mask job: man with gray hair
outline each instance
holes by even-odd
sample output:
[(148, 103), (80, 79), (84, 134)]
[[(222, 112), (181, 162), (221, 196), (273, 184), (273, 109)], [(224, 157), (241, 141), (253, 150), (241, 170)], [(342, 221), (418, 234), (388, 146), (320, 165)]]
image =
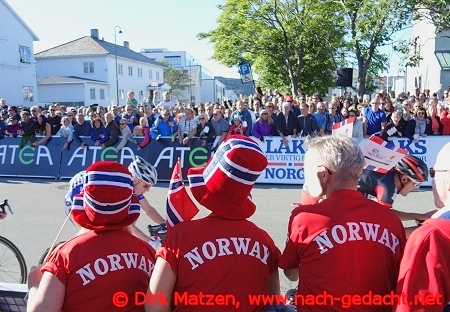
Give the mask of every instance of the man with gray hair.
[(392, 311), (392, 306), (367, 305), (363, 308), (348, 301), (346, 296), (363, 296), (371, 293), (382, 296), (390, 294), (395, 289), (398, 269), (406, 239), (404, 230), (401, 222), (392, 211), (373, 201), (364, 197), (357, 189), (358, 181), (364, 166), (364, 157), (360, 148), (352, 139), (345, 136), (326, 136), (306, 139), (308, 148), (305, 158), (305, 178), (308, 182), (308, 189), (311, 194), (318, 198), (326, 195), (326, 199), (314, 205), (300, 205), (293, 210), (289, 223), (288, 238), (285, 249), (280, 259), (279, 266), (291, 281), (299, 281), (296, 299), (298, 306), (304, 305), (307, 295), (323, 297), (321, 305), (309, 306), (309, 311), (323, 311), (325, 305), (336, 310), (361, 311)]
[(412, 232), (408, 239), (401, 264), (397, 287), (397, 294), (406, 295), (405, 302), (414, 302), (415, 306), (403, 305), (397, 306), (395, 311), (448, 311), (450, 307), (446, 306), (450, 301), (450, 161), (450, 143), (447, 143), (438, 153), (434, 167), (430, 168), (429, 172), (432, 179), (432, 186), (435, 206), (439, 209), (431, 218), (423, 222), (422, 226)]

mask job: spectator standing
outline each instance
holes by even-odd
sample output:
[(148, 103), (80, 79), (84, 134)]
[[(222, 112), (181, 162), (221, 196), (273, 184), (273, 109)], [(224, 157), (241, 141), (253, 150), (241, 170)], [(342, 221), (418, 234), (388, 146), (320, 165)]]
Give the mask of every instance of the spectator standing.
[(15, 118), (19, 118), (18, 120), (20, 120), (20, 116), (18, 110), (17, 106), (10, 106), (8, 109), (8, 114), (9, 118), (13, 117)]
[(122, 118), (124, 118), (127, 120), (128, 126), (133, 133), (134, 129), (134, 127), (139, 124), (138, 123), (136, 112), (134, 110), (132, 105), (127, 105), (126, 107), (126, 111), (122, 116)]
[(196, 134), (202, 142), (202, 146), (206, 146), (208, 144), (213, 142), (214, 134), (214, 132), (206, 114), (200, 114), (198, 119), (199, 121), (197, 128), (197, 134)]
[(194, 118), (193, 109), (189, 108), (186, 108), (185, 111), (184, 116), (182, 116), (178, 125), (177, 136), (180, 144), (183, 145), (187, 145), (192, 138), (196, 135), (197, 131), (197, 120)]
[(38, 106), (32, 106), (30, 109), (31, 114), (30, 117), (34, 120), (36, 121), (39, 114), (39, 110)]
[(326, 105), (325, 103), (320, 101), (316, 104), (317, 106), (317, 112), (312, 115), (315, 117), (320, 134), (323, 136), (325, 135), (325, 130), (327, 122), (327, 121), (329, 118), (328, 113), (326, 110)]
[[(394, 310), (398, 312), (421, 311), (449, 311), (447, 305), (450, 300), (450, 264), (449, 260), (450, 250), (450, 184), (450, 143), (447, 143), (439, 152), (436, 158), (435, 164), (430, 170), (435, 206), (440, 209), (412, 233), (408, 239), (401, 264), (397, 287), (397, 293), (404, 297), (406, 302), (418, 302), (414, 305), (404, 304), (395, 306)], [(426, 305), (425, 301), (414, 299), (418, 295), (424, 298), (431, 296), (434, 300), (432, 305)]]
[(440, 118), (437, 112), (437, 106), (433, 105), (428, 108), (428, 118), (430, 119), (431, 127), (431, 131), (433, 135), (440, 135), (442, 132), (442, 125), (440, 121)]
[(279, 114), (278, 114), (275, 122), (277, 134), (281, 137), (285, 146), (288, 146), (289, 143), (286, 137), (290, 135), (297, 137), (297, 132), (298, 128), (297, 119), (295, 115), (291, 110), (290, 105), (287, 101), (283, 105), (283, 111)]
[(47, 119), (48, 122), (51, 126), (51, 134), (54, 135), (58, 132), (60, 127), (61, 127), (61, 116), (57, 115), (56, 112), (56, 105), (54, 105), (50, 107), (50, 115)]
[(227, 136), (228, 131), (229, 127), (228, 123), (223, 117), (221, 110), (216, 110), (213, 112), (213, 116), (211, 120), (210, 119), (211, 126), (215, 136), (215, 140), (212, 149), (214, 149), (220, 145), (225, 139)]
[(264, 137), (268, 136), (272, 136), (275, 135), (276, 131), (275, 123), (271, 117), (268, 111), (264, 109), (261, 112), (260, 118), (256, 121), (254, 127), (253, 125), (252, 135), (258, 138), (262, 141), (264, 141)]
[(266, 109), (268, 113), (274, 122), (276, 121), (276, 117), (278, 114), (278, 113), (274, 104), (270, 102), (268, 102), (266, 106)]
[(62, 137), (65, 141), (62, 149), (66, 149), (69, 150), (70, 143), (73, 141), (73, 130), (74, 128), (70, 122), (70, 120), (67, 116), (63, 116), (61, 122), (62, 123), (61, 127), (56, 135)]
[(232, 135), (244, 135), (246, 130), (246, 127), (243, 126), (243, 124), (238, 115), (235, 115), (234, 117), (234, 121), (232, 125), (229, 128), (227, 137), (228, 137)]
[(156, 114), (153, 113), (153, 109), (152, 106), (148, 105), (145, 108), (145, 113), (144, 117), (146, 117), (148, 121), (148, 125), (153, 125), (157, 117)]
[(133, 134), (128, 126), (127, 120), (124, 118), (119, 122), (120, 131), (122, 138), (119, 144), (116, 148), (116, 153), (117, 153), (126, 146), (128, 140), (129, 141), (133, 143), (136, 144), (139, 143), (133, 138)]
[(31, 145), (32, 146), (35, 141), (35, 136), (36, 122), (31, 118), (29, 113), (26, 111), (22, 111), (20, 115), (21, 116), (21, 120), (20, 124), (21, 128), (19, 132), (19, 133), (22, 137), (20, 142), (19, 144), (19, 148), (21, 148), (25, 145), (27, 141), (30, 141)]
[(300, 108), (301, 114), (297, 117), (298, 125), (298, 132), (300, 136), (305, 137), (309, 135), (315, 135), (320, 132), (319, 131), (315, 117), (309, 113), (309, 108), (307, 104), (303, 103), (304, 104), (300, 104)]
[(0, 139), (4, 138), (6, 129), (6, 126), (7, 128), (6, 124), (3, 119), (0, 118)]
[(138, 145), (137, 150), (140, 150), (146, 146), (151, 142), (150, 128), (149, 127), (147, 118), (141, 118), (140, 121), (140, 125), (142, 129), (142, 133), (144, 137), (143, 141)]
[[(238, 311), (265, 311), (264, 303), (251, 305), (247, 298), (251, 293), (263, 296), (271, 294), (275, 295), (280, 294), (277, 263), (279, 252), (272, 239), (266, 232), (247, 220), (256, 211), (256, 205), (248, 198), (255, 181), (267, 165), (267, 159), (257, 144), (248, 137), (241, 136), (228, 139), (223, 143), (206, 167), (189, 169), (188, 176), (193, 196), (199, 203), (211, 211), (210, 215), (204, 218), (179, 223), (169, 231), (163, 246), (159, 249), (157, 262), (150, 284), (149, 292), (153, 297), (157, 294), (169, 298), (176, 294), (186, 293), (195, 294), (225, 294), (233, 296), (240, 304)], [(226, 246), (223, 253), (219, 253), (211, 258), (206, 248), (222, 248), (215, 245)], [(167, 311), (171, 308), (147, 304), (144, 311)], [(237, 244), (232, 242), (242, 241), (249, 244), (247, 251), (236, 252)], [(198, 251), (210, 259), (198, 262), (189, 256)], [(182, 303), (172, 308), (174, 312), (191, 310), (191, 308)], [(213, 307), (212, 311), (230, 311), (231, 307)], [(190, 235), (194, 229), (199, 229), (203, 235)], [(211, 310), (211, 307), (197, 307), (197, 310)]]
[(39, 140), (34, 142), (32, 145), (37, 146), (46, 142), (51, 138), (51, 126), (48, 122), (47, 119), (44, 114), (40, 114), (37, 118), (36, 125), (36, 135), (39, 136), (44, 136)]
[(380, 133), (380, 136), (382, 136), (386, 123), (386, 115), (384, 111), (380, 109), (380, 100), (373, 99), (370, 106), (366, 107), (363, 114), (363, 125), (364, 137), (368, 138), (369, 137), (374, 134)]
[(358, 114), (356, 110), (350, 110), (348, 116), (348, 118), (355, 118), (353, 125), (352, 139), (358, 144), (360, 143), (363, 138), (363, 124), (361, 119), (359, 117), (358, 119)]
[(405, 130), (407, 122), (402, 118), (402, 113), (397, 111), (396, 111), (392, 113), (391, 117), (391, 121), (386, 124), (385, 130), (382, 135), (383, 140), (388, 141), (390, 137), (403, 137), (405, 134)]
[(105, 142), (102, 145), (103, 150), (104, 149), (110, 146), (113, 146), (118, 140), (119, 134), (120, 136), (120, 131), (119, 127), (114, 119), (114, 116), (112, 112), (109, 112), (105, 114), (106, 122), (106, 129), (109, 135), (109, 139)]
[(414, 118), (415, 124), (415, 128), (414, 137), (416, 140), (420, 137), (427, 137), (431, 132), (431, 123), (429, 119), (427, 117), (425, 108), (422, 107), (418, 108), (418, 109)]
[(338, 106), (336, 101), (332, 102), (328, 105), (328, 117), (326, 123), (325, 130), (325, 134), (330, 135), (332, 134), (332, 127), (334, 123), (339, 123), (345, 119), (343, 115), (339, 112), (338, 111)]
[(14, 138), (18, 136), (20, 132), (21, 128), (21, 126), (19, 122), (20, 118), (20, 116), (18, 115), (14, 115), (13, 117), (9, 117), (9, 122), (6, 129), (5, 134), (5, 135), (14, 137)]
[[(293, 210), (289, 222), (287, 243), (279, 262), (279, 266), (291, 281), (298, 281), (298, 294), (304, 297), (308, 295), (315, 296), (326, 294), (334, 298), (352, 294), (376, 294), (381, 296), (390, 294), (395, 289), (398, 269), (406, 239), (402, 224), (395, 214), (381, 205), (364, 197), (357, 190), (358, 180), (365, 163), (362, 151), (354, 141), (345, 136), (314, 137), (307, 143), (308, 147), (305, 158), (305, 176), (310, 194), (318, 198), (325, 195), (327, 199), (315, 205), (300, 205)], [(342, 301), (326, 301), (325, 306), (309, 307), (311, 311), (333, 310), (338, 311), (346, 310), (353, 311), (391, 311), (393, 306), (361, 306), (351, 305), (344, 309)], [(375, 238), (365, 235), (374, 225), (377, 229)]]
[(448, 108), (444, 108), (440, 113), (440, 121), (442, 125), (442, 135), (450, 135), (450, 117), (449, 110)]
[[(42, 266), (32, 268), (28, 277), (29, 294), (27, 311), (88, 311), (93, 309), (97, 311), (117, 311), (117, 303), (110, 299), (116, 296), (118, 291), (123, 291), (125, 296), (134, 296), (137, 292), (146, 292), (155, 262), (155, 251), (145, 242), (129, 233), (125, 228), (135, 223), (140, 214), (139, 199), (133, 195), (133, 179), (127, 168), (117, 162), (109, 161), (99, 161), (86, 168), (86, 180), (82, 193), (74, 196), (72, 215), (75, 223), (86, 229), (84, 233), (73, 238), (62, 245), (52, 253), (47, 262)], [(134, 265), (129, 262), (135, 256)], [(126, 309), (135, 311), (136, 307)]]
[(74, 140), (81, 145), (80, 146), (80, 147), (85, 148), (87, 147), (85, 143), (81, 141), (80, 136), (89, 137), (91, 134), (91, 123), (86, 121), (85, 122), (84, 116), (82, 113), (78, 113), (80, 114), (77, 114), (77, 119), (78, 123), (74, 126)]
[(120, 123), (120, 121), (122, 118), (121, 114), (119, 112), (119, 107), (114, 105), (110, 107), (110, 111), (113, 115), (113, 118), (117, 125), (118, 127)]
[(5, 125), (8, 121), (8, 111), (4, 109), (2, 110), (1, 111), (1, 121), (2, 119), (5, 123)]
[(170, 97), (170, 93), (167, 91), (166, 90), (163, 94), (164, 101), (160, 102), (157, 106), (159, 108), (163, 109), (167, 109), (171, 115), (173, 117), (172, 110), (175, 105), (171, 100)]
[(102, 144), (109, 140), (109, 135), (105, 127), (104, 126), (102, 121), (100, 117), (98, 117), (94, 120), (93, 124), (93, 128), (92, 126), (91, 131), (90, 138), (95, 142), (95, 146), (101, 145)]
[[(246, 128), (244, 135), (249, 136), (251, 136), (252, 124), (253, 126), (252, 116), (248, 109), (245, 106), (245, 101), (239, 100), (236, 105), (238, 109), (234, 111), (231, 115), (230, 120), (230, 125), (235, 122), (234, 121), (235, 116), (239, 116), (242, 123), (242, 126)], [(248, 105), (248, 101), (247, 99), (247, 103)]]
[(174, 134), (177, 133), (178, 127), (177, 123), (175, 122), (168, 109), (163, 109), (162, 113), (156, 120), (152, 128), (152, 133), (156, 133), (157, 139), (161, 136), (172, 136), (174, 142)]

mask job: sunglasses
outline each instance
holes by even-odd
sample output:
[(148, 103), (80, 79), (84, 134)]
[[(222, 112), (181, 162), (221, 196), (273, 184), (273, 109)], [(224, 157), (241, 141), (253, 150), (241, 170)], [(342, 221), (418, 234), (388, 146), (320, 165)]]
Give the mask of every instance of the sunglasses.
[(198, 119), (202, 120), (205, 120), (207, 118), (202, 117)]
[(52, 112), (56, 111), (54, 110), (56, 109), (51, 109)]
[(120, 125), (127, 125), (127, 123), (120, 123)]
[(263, 113), (260, 115), (269, 115), (267, 113)]
[(217, 116), (219, 114), (216, 113), (214, 114), (213, 115), (213, 116)]
[(423, 183), (419, 181), (418, 181), (407, 176), (405, 176), (409, 179), (408, 180), (412, 182), (415, 187), (421, 187), (419, 186)]
[(434, 169), (432, 166), (430, 169), (429, 167), (429, 171), (431, 178), (434, 178), (435, 177), (435, 173), (438, 172), (446, 172), (450, 171), (450, 170)]
[(75, 115), (66, 115), (69, 117), (73, 117)]

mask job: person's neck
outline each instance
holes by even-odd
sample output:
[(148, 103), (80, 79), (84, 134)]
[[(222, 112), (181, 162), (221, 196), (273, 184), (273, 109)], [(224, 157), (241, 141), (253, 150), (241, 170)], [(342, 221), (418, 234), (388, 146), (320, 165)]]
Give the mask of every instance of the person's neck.
[(329, 187), (326, 192), (326, 196), (327, 198), (335, 191), (342, 190), (346, 190), (357, 191), (357, 184), (353, 183), (350, 185), (351, 184), (346, 184), (336, 183), (334, 184), (329, 186)]

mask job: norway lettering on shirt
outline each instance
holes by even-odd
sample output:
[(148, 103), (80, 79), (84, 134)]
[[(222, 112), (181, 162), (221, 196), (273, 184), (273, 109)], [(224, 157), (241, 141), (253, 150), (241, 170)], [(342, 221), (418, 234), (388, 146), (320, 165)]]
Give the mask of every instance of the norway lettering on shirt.
[(200, 265), (204, 264), (205, 260), (212, 260), (217, 257), (227, 256), (235, 254), (241, 254), (257, 258), (264, 264), (267, 265), (267, 261), (270, 255), (269, 248), (257, 241), (252, 241), (252, 238), (236, 237), (231, 237), (229, 238), (219, 238), (214, 241), (207, 241), (203, 243), (201, 247), (196, 247), (184, 255), (184, 258), (188, 260), (192, 266), (191, 269), (194, 270)]
[(331, 240), (327, 229), (323, 231), (313, 239), (317, 244), (322, 255), (335, 247), (335, 243), (340, 245), (350, 243), (353, 241), (361, 241), (363, 240), (376, 242), (386, 246), (396, 255), (396, 249), (399, 244), (399, 239), (385, 228), (380, 229), (380, 224), (376, 224), (363, 222), (348, 222), (344, 225), (337, 224), (331, 228)]
[(150, 278), (151, 273), (154, 268), (155, 264), (149, 259), (144, 256), (141, 256), (136, 253), (123, 253), (119, 254), (111, 254), (106, 257), (108, 259), (100, 258), (96, 259), (93, 263), (89, 263), (75, 272), (78, 274), (82, 280), (84, 286), (96, 279), (96, 277), (105, 275), (109, 272), (126, 269), (139, 269), (146, 272)]

